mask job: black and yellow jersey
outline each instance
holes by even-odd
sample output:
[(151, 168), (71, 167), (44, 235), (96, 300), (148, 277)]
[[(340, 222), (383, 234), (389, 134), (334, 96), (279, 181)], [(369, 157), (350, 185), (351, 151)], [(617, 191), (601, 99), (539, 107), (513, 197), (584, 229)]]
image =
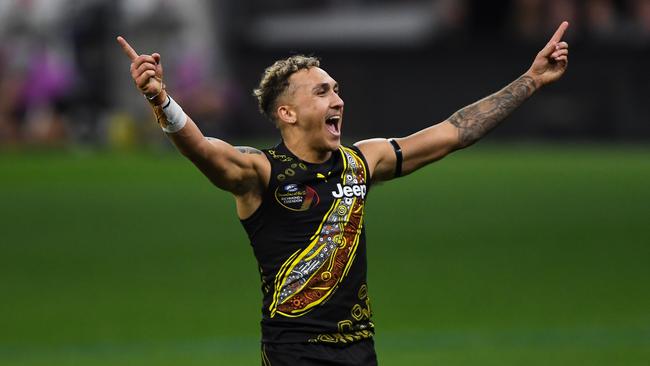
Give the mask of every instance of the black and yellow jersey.
[(271, 163), (271, 177), (260, 207), (248, 218), (241, 221), (250, 239), (261, 273), (263, 298), (262, 343), (348, 343), (372, 337), (374, 332), (366, 281), (366, 254), (364, 212), (370, 182), (367, 163), (358, 148), (341, 146), (326, 163), (312, 164), (300, 160), (282, 143), (274, 148), (263, 151)]

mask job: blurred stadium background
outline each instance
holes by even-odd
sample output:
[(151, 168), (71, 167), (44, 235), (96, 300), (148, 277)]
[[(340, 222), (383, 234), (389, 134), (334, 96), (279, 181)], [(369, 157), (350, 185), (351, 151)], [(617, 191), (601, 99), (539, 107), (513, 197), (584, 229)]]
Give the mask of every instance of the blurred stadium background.
[(293, 52), (321, 56), (324, 68), (339, 81), (346, 104), (345, 140), (409, 134), (445, 118), (459, 108), (498, 89), (524, 72), (562, 19), (569, 19), (570, 67), (563, 80), (539, 92), (484, 141), (408, 178), (374, 188), (368, 210), (369, 278), (378, 333), (376, 340), (381, 365), (646, 365), (650, 363), (650, 76), (650, 0), (512, 0), (508, 1), (430, 0), (217, 1), (197, 0), (1, 0), (0, 13), (0, 365), (258, 365), (260, 289), (255, 262), (228, 195), (216, 190), (169, 146), (131, 82), (126, 61), (114, 38), (123, 34), (139, 52), (161, 52), (169, 91), (208, 135), (263, 148), (278, 141), (277, 131), (258, 114), (252, 92), (265, 66)]

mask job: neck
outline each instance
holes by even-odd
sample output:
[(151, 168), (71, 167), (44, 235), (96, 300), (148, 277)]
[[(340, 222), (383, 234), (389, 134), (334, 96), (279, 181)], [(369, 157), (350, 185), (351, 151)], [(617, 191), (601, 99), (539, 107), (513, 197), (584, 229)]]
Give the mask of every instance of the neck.
[(305, 143), (304, 140), (294, 139), (284, 139), (284, 143), (287, 148), (297, 157), (303, 161), (310, 163), (322, 163), (328, 160), (332, 155), (332, 151), (324, 150), (326, 151), (317, 150)]

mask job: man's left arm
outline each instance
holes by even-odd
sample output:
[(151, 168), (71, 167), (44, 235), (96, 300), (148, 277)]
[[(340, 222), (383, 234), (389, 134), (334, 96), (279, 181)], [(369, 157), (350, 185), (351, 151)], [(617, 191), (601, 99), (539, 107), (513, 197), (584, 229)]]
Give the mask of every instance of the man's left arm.
[[(500, 123), (537, 90), (541, 87), (557, 80), (564, 74), (568, 64), (568, 43), (560, 41), (569, 23), (563, 22), (547, 44), (537, 55), (529, 70), (523, 75), (499, 91), (456, 112), (446, 120), (409, 136), (394, 139), (401, 150), (402, 160), (401, 167), (401, 175), (408, 174), (432, 162), (440, 159), (453, 151), (467, 147), (479, 140)], [(372, 139), (359, 142), (355, 145), (360, 148), (369, 164), (374, 181), (390, 180), (398, 175), (396, 171), (398, 165), (396, 148), (385, 139)]]

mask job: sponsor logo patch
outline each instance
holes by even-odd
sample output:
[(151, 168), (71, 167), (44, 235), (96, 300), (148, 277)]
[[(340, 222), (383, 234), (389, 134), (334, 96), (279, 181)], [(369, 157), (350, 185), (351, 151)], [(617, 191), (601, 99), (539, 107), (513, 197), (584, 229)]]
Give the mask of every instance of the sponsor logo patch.
[(305, 211), (317, 205), (320, 200), (316, 191), (312, 188), (306, 185), (298, 183), (286, 183), (288, 184), (283, 184), (278, 187), (275, 192), (275, 197), (278, 202), (281, 205), (286, 208), (293, 211)]

